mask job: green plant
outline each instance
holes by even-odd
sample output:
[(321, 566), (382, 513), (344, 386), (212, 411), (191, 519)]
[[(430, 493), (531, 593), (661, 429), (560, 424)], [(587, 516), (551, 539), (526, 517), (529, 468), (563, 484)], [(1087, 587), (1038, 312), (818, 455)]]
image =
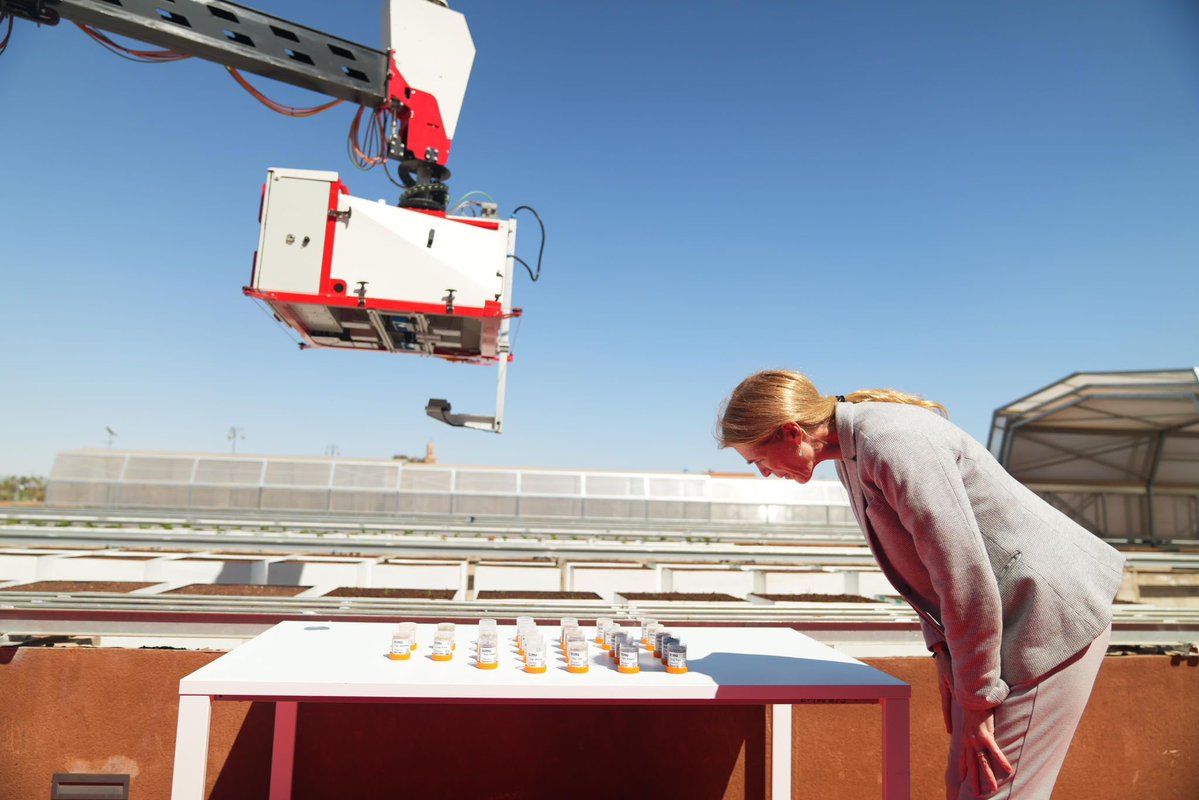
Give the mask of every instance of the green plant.
[(11, 475), (0, 479), (0, 501), (44, 502), (46, 490), (46, 479), (40, 476), (24, 475)]

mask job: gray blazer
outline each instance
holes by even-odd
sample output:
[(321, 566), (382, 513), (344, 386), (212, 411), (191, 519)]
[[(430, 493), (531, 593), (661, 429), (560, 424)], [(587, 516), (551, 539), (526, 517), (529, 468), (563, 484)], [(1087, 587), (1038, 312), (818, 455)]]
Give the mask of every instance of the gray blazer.
[(869, 402), (837, 404), (834, 418), (842, 454), (837, 469), (859, 523), (884, 575), (920, 615), (928, 647), (944, 640), (951, 654), (956, 698), (964, 708), (983, 709), (1002, 704), (1011, 686), (1035, 680), (1086, 646), (1111, 623), (1111, 603), (1122, 581), (1124, 558), (1119, 552), (1062, 514), (1010, 476), (981, 444), (933, 411), (911, 405)]

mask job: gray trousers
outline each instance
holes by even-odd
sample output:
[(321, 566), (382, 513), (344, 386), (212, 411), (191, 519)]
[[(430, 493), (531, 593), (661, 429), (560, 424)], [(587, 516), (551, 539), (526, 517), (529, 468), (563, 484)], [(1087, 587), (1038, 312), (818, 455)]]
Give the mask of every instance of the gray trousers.
[(1035, 683), (1014, 686), (1005, 701), (995, 709), (995, 739), (1015, 770), (1013, 777), (1001, 785), (995, 794), (979, 795), (960, 774), (961, 732), (964, 726), (962, 709), (956, 702), (952, 703), (953, 734), (946, 777), (948, 799), (973, 800), (983, 797), (996, 800), (1049, 800), (1059, 772), (1089, 698), (1111, 636), (1111, 625), (1088, 646)]

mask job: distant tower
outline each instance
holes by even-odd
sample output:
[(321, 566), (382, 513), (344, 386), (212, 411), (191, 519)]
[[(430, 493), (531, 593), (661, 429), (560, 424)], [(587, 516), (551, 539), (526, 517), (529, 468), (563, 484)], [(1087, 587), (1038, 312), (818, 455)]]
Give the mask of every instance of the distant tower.
[(435, 450), (435, 446), (433, 441), (429, 441), (426, 446), (426, 455), (424, 461), (429, 464), (437, 464)]

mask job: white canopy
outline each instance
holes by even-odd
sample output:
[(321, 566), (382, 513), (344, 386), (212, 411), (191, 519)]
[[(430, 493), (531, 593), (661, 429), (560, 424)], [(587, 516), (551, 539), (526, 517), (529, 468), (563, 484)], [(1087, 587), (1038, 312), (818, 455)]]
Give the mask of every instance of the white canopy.
[(1199, 539), (1199, 367), (1173, 370), (1093, 373), (1076, 373), (995, 411), (989, 444), (992, 453), (1015, 477), (1103, 536), (1133, 539)]

